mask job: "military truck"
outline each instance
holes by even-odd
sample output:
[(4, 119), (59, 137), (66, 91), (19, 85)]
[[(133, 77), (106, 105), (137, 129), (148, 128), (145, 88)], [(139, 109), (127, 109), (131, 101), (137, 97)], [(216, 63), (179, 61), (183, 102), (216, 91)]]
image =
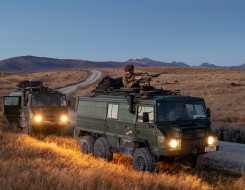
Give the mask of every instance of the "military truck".
[(5, 118), (10, 122), (8, 123), (14, 124), (22, 128), (24, 133), (28, 134), (32, 134), (38, 132), (56, 132), (58, 133), (69, 124), (68, 107), (68, 103), (66, 99), (66, 95), (59, 92), (43, 86), (43, 84), (39, 81), (23, 81), (18, 84), (18, 88), (15, 92), (11, 92), (9, 96), (4, 96), (4, 114)]
[(153, 172), (157, 162), (165, 160), (187, 160), (194, 166), (197, 160), (197, 156), (209, 152), (216, 151), (219, 149), (217, 137), (211, 133), (210, 110), (205, 107), (205, 103), (203, 98), (186, 96), (182, 96), (175, 92), (152, 88), (148, 91), (140, 92), (140, 89), (130, 89), (120, 88), (122, 89), (104, 91), (94, 90), (92, 94), (85, 96), (79, 96), (77, 103), (77, 126), (75, 129), (75, 134), (77, 145), (80, 145), (80, 149), (83, 154), (92, 154), (96, 157), (105, 159), (111, 161), (114, 153), (120, 154), (133, 157), (133, 169), (140, 171), (146, 171)]

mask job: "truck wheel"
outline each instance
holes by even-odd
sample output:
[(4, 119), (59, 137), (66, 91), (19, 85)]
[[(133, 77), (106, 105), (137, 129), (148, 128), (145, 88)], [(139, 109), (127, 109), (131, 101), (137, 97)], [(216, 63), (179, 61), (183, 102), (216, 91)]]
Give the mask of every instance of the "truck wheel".
[(84, 136), (81, 138), (80, 145), (80, 151), (84, 154), (93, 154), (94, 152), (94, 137), (90, 136)]
[(94, 146), (94, 156), (98, 158), (102, 158), (108, 160), (106, 161), (111, 161), (113, 157), (113, 153), (111, 152), (109, 143), (105, 137), (101, 137), (97, 139)]
[(147, 148), (140, 148), (136, 150), (133, 156), (133, 168), (138, 171), (146, 171), (153, 172), (155, 169), (154, 159), (150, 153)]

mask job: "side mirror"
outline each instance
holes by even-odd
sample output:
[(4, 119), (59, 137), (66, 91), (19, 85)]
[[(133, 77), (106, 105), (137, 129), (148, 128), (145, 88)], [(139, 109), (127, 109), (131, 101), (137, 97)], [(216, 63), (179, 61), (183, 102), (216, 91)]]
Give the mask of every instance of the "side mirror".
[(71, 105), (71, 101), (69, 100), (67, 102), (69, 108)]
[(149, 113), (147, 112), (143, 112), (143, 122), (149, 122)]
[(209, 108), (207, 108), (206, 113), (207, 113), (207, 117), (210, 118), (211, 114), (211, 112)]

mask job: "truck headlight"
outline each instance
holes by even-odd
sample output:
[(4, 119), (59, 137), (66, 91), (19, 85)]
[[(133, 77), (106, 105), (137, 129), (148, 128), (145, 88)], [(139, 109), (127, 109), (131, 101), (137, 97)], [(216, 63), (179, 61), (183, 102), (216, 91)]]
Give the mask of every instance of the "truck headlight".
[(66, 115), (62, 115), (61, 117), (61, 121), (64, 122), (65, 122), (69, 119), (68, 118)]
[(209, 136), (207, 141), (209, 145), (212, 145), (214, 142), (214, 138), (211, 136)]
[(42, 119), (43, 118), (39, 115), (37, 115), (36, 117), (35, 115), (35, 120), (36, 122), (40, 122)]
[(173, 139), (174, 140), (171, 140), (169, 144), (171, 148), (175, 148), (179, 145), (178, 144), (177, 140)]

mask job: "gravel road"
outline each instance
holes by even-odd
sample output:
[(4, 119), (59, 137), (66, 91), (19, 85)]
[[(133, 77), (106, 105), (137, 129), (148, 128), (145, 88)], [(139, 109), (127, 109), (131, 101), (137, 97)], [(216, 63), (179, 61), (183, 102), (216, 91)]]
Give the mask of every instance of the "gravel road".
[(102, 73), (100, 71), (96, 70), (92, 70), (90, 75), (88, 76), (86, 80), (80, 83), (73, 85), (63, 88), (57, 90), (65, 94), (68, 94), (76, 90), (77, 87), (80, 87), (85, 86), (91, 84), (97, 80), (100, 79), (101, 75), (102, 77)]
[(215, 168), (220, 169), (236, 170), (243, 173), (245, 168), (245, 144), (236, 143), (221, 141), (219, 141), (220, 150), (215, 152), (208, 153), (203, 156), (204, 158), (204, 162), (207, 164), (215, 166)]
[[(58, 91), (63, 92), (61, 93), (67, 94), (71, 93), (75, 91), (77, 87), (80, 87), (88, 85), (94, 83), (95, 81), (100, 79), (103, 73), (97, 70), (91, 70), (91, 74), (86, 78), (86, 80), (80, 83), (73, 85), (62, 88), (57, 90)], [(69, 108), (68, 113), (70, 117), (70, 120), (71, 122), (69, 126), (66, 130), (68, 130), (64, 133), (71, 135), (73, 134), (74, 127), (76, 126), (76, 112), (70, 109)]]

